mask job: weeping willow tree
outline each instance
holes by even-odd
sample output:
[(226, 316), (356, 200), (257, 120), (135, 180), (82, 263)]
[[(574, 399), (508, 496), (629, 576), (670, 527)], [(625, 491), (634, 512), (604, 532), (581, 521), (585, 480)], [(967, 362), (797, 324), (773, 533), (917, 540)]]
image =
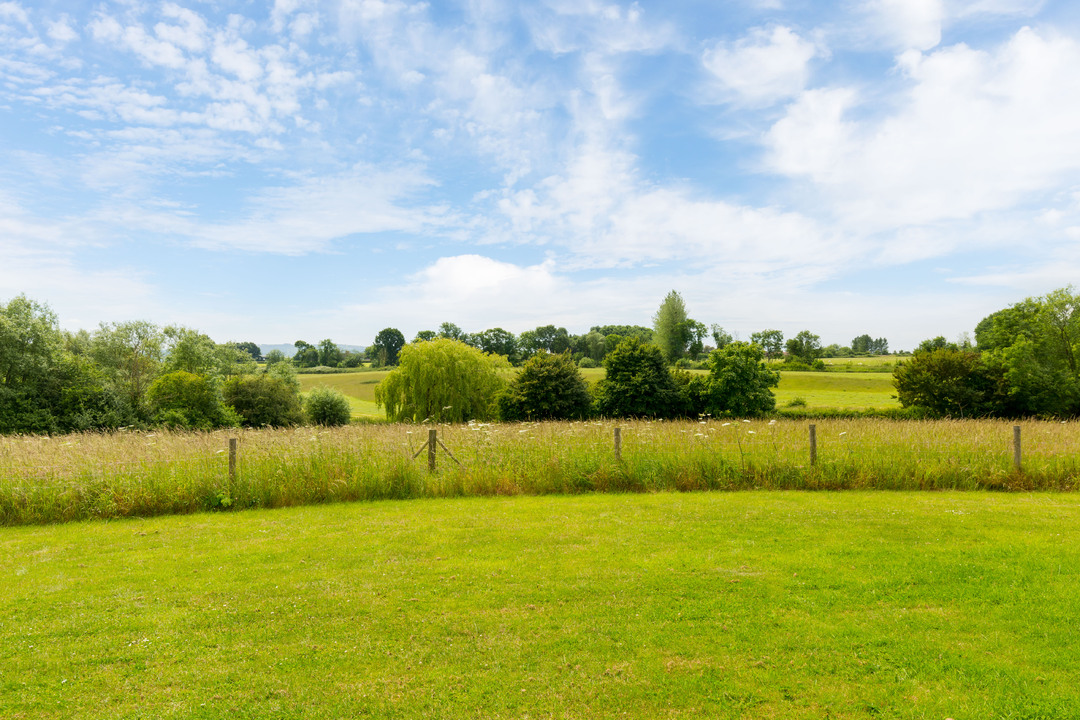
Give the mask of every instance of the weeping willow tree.
[(390, 372), (375, 388), (376, 403), (385, 408), (388, 420), (400, 422), (420, 422), (428, 419), (434, 422), (462, 422), (472, 419), (491, 419), (496, 413), (495, 397), (507, 383), (498, 370), (511, 367), (505, 358), (487, 354), (462, 342), (448, 338), (438, 338), (433, 340), (406, 345), (400, 352), (397, 368)]

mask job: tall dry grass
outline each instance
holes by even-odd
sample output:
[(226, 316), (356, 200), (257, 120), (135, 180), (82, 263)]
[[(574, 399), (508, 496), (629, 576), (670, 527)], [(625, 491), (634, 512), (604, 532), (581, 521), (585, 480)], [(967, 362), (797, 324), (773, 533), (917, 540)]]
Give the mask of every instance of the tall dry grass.
[[(817, 421), (817, 464), (810, 465), (808, 422), (791, 420), (670, 422), (614, 421), (438, 426), (438, 434), (457, 462), (439, 448), (437, 473), (428, 474), (425, 453), (412, 457), (427, 439), (427, 426), (370, 425), (331, 429), (247, 430), (204, 433), (136, 432), (0, 438), (0, 523), (10, 525), (357, 500), (471, 495), (759, 489), (860, 489), (1073, 490), (1080, 486), (1079, 423), (1022, 422), (1023, 470), (1013, 468), (1012, 421), (901, 421), (866, 419)], [(239, 438), (235, 477), (228, 475), (228, 438)], [(614, 458), (613, 428), (621, 427), (622, 460)]]

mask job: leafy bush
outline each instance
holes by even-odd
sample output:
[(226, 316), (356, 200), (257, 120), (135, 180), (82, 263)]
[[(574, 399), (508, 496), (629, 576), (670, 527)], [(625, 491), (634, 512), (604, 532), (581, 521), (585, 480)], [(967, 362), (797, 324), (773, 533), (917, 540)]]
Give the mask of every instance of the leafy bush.
[[(302, 423), (303, 418), (298, 385), (291, 384), (286, 377), (269, 373), (255, 375), (239, 376), (228, 379), (223, 387), (223, 396), (239, 415), (243, 425), (250, 427), (261, 427), (266, 426), (283, 427)], [(283, 367), (287, 370), (292, 370), (282, 363), (273, 366), (274, 371)]]
[(586, 384), (571, 356), (566, 353), (555, 355), (542, 350), (526, 362), (519, 373), (498, 399), (499, 416), (506, 421), (579, 419), (589, 416), (592, 406), (592, 399)]
[(586, 368), (586, 369), (599, 367), (600, 363), (595, 360), (591, 357), (585, 356), (578, 363), (579, 368)]
[(154, 422), (176, 428), (206, 430), (223, 427), (239, 426), (240, 418), (233, 410), (224, 404), (222, 397), (214, 386), (203, 376), (184, 371), (176, 371), (158, 377), (149, 388), (147, 396), (153, 415)]
[(598, 382), (594, 389), (597, 413), (607, 417), (649, 417), (670, 418), (684, 416), (689, 410), (686, 394), (669, 370), (659, 347), (644, 344), (634, 336), (623, 340), (605, 358), (606, 377)]
[(348, 399), (338, 390), (324, 386), (320, 386), (312, 390), (304, 401), (304, 409), (309, 422), (316, 425), (331, 426), (347, 425), (351, 418), (351, 411)]
[(713, 351), (709, 357), (710, 374), (707, 379), (694, 386), (699, 412), (716, 416), (750, 417), (770, 412), (775, 409), (775, 398), (771, 391), (779, 382), (779, 374), (765, 364), (763, 351), (758, 345), (744, 342), (733, 342), (722, 349)]

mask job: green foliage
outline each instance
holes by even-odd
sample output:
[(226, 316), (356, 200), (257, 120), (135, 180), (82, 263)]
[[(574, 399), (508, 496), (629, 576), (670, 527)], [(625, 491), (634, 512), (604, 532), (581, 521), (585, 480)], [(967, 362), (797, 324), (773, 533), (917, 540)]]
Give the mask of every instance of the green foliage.
[(287, 362), (289, 358), (279, 349), (273, 349), (265, 355), (265, 363), (268, 368), (279, 363)]
[(116, 390), (122, 395), (138, 416), (145, 419), (149, 414), (145, 402), (148, 389), (163, 365), (167, 337), (159, 327), (147, 321), (132, 321), (122, 323), (104, 324), (93, 334), (92, 357)]
[(580, 419), (588, 416), (592, 408), (592, 399), (588, 387), (577, 366), (568, 353), (556, 355), (541, 351), (528, 360), (498, 399), (499, 417), (507, 421)]
[(653, 318), (653, 341), (660, 350), (665, 362), (673, 363), (685, 354), (688, 342), (689, 320), (683, 299), (677, 291), (672, 289), (664, 299)]
[(224, 398), (240, 417), (243, 425), (249, 427), (284, 427), (302, 423), (303, 417), (299, 393), (299, 386), (293, 374), (291, 383), (284, 371), (291, 371), (287, 364), (279, 363), (265, 373), (232, 377), (225, 382), (222, 389)]
[(329, 426), (337, 426), (349, 424), (351, 417), (351, 411), (348, 399), (338, 390), (323, 385), (312, 390), (304, 400), (304, 409), (309, 422), (316, 425)]
[(405, 345), (405, 339), (402, 333), (394, 328), (385, 328), (378, 333), (369, 350), (374, 364), (379, 367), (393, 366), (399, 363), (399, 354)]
[(264, 359), (259, 345), (253, 342), (247, 341), (243, 342), (230, 342), (228, 344), (245, 353), (250, 357), (252, 361), (261, 361)]
[(751, 334), (751, 343), (756, 344), (764, 351), (766, 357), (770, 359), (780, 358), (783, 354), (784, 342), (782, 330), (769, 329)]
[(473, 335), (469, 344), (473, 345), (486, 353), (505, 356), (512, 362), (517, 358), (517, 339), (515, 335), (501, 328), (493, 328)]
[(866, 333), (855, 338), (851, 342), (851, 351), (858, 354), (879, 355), (883, 355), (888, 353), (888, 341), (884, 338), (879, 338), (875, 339)]
[(708, 358), (709, 373), (708, 378), (693, 387), (699, 412), (717, 417), (753, 417), (775, 410), (775, 398), (771, 389), (778, 385), (781, 376), (766, 365), (763, 351), (758, 345), (744, 342), (733, 342), (721, 349), (713, 351)]
[(342, 352), (332, 340), (328, 338), (321, 341), (318, 346), (319, 358), (319, 364), (323, 366), (334, 367), (340, 363), (343, 357)]
[(733, 341), (732, 335), (724, 330), (720, 325), (714, 323), (711, 327), (711, 336), (714, 342), (716, 349), (722, 349)]
[(670, 418), (684, 416), (688, 411), (687, 397), (669, 370), (659, 347), (645, 344), (635, 337), (625, 339), (605, 357), (604, 364), (607, 375), (594, 386), (596, 412), (605, 417), (643, 417)]
[(234, 427), (240, 424), (240, 417), (225, 404), (217, 388), (206, 377), (181, 370), (160, 375), (149, 388), (147, 396), (154, 422), (174, 428), (201, 430), (208, 430), (223, 427)]
[(510, 365), (504, 358), (490, 355), (456, 340), (439, 338), (434, 340), (406, 345), (401, 351), (397, 368), (389, 373), (375, 388), (376, 403), (386, 409), (387, 418), (393, 421), (463, 422), (470, 419), (491, 419), (495, 414), (494, 400), (506, 383), (497, 371)]
[(930, 350), (918, 349), (909, 360), (898, 364), (893, 374), (898, 399), (904, 407), (921, 407), (937, 417), (977, 417), (992, 413), (995, 409), (993, 402), (994, 384), (987, 367), (978, 353), (954, 348), (942, 347)]
[(297, 340), (294, 344), (296, 351), (292, 357), (292, 364), (297, 368), (314, 367), (320, 365), (319, 349), (302, 340)]
[[(795, 337), (788, 340), (785, 346), (787, 354), (786, 360), (800, 363), (811, 368), (821, 356), (822, 352), (820, 337), (807, 330), (798, 333)], [(825, 369), (822, 363), (821, 369)]]
[(414, 343), (419, 342), (432, 340), (438, 337), (437, 332), (430, 330), (422, 330), (417, 333), (413, 340)]

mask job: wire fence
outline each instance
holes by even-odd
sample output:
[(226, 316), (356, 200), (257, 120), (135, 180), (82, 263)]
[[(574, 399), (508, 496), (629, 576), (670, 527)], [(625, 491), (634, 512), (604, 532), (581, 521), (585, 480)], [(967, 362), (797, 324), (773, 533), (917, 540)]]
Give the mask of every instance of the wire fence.
[(838, 420), (813, 423), (794, 421), (724, 421), (704, 419), (697, 422), (604, 421), (422, 426), (355, 426), (337, 429), (258, 430), (189, 434), (139, 433), (0, 440), (0, 524), (16, 523), (245, 507), (269, 507), (338, 500), (483, 494), (767, 488), (821, 488), (1067, 490), (1080, 489), (1080, 424), (1047, 422)]

